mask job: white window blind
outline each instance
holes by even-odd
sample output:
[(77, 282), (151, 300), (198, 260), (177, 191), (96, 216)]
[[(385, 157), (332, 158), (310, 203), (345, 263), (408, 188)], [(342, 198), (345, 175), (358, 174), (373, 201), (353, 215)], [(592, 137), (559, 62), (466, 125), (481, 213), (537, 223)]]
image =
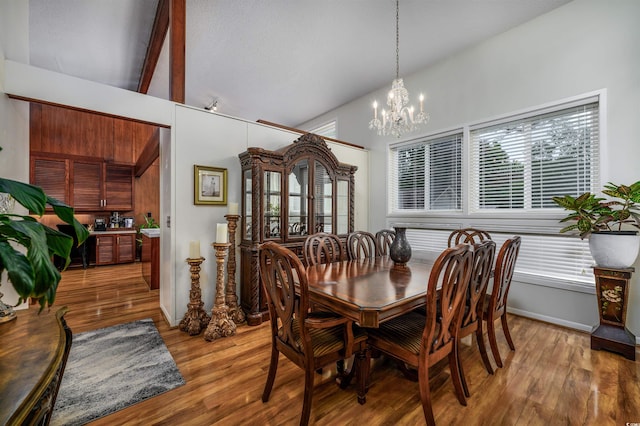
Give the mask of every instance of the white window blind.
[[(515, 269), (516, 280), (528, 282), (561, 281), (575, 283), (587, 286), (594, 286), (594, 279), (592, 270), (593, 260), (589, 251), (588, 242), (583, 239), (552, 235), (534, 235), (526, 234), (521, 236), (522, 242)], [(446, 248), (450, 231), (444, 230), (413, 228), (408, 228), (406, 234), (415, 256), (419, 258), (434, 259)], [(514, 236), (509, 234), (490, 232), (492, 239), (496, 244), (496, 256), (505, 240)]]
[(462, 210), (461, 196), (462, 132), (451, 135), (425, 140), (407, 145), (396, 146), (391, 148), (389, 167), (389, 204), (393, 212), (406, 211)]
[(596, 189), (599, 183), (599, 103), (591, 99), (580, 104), (553, 111), (515, 118), (470, 129), (470, 212), (494, 210), (530, 211), (536, 209), (557, 208), (551, 197), (569, 194), (574, 196)]

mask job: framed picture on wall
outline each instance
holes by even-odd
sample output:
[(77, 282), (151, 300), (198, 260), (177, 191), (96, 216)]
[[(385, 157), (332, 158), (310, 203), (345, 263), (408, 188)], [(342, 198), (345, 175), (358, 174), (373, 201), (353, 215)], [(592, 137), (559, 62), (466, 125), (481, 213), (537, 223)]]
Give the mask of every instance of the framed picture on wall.
[(199, 205), (227, 205), (227, 169), (197, 165), (194, 165), (194, 204)]

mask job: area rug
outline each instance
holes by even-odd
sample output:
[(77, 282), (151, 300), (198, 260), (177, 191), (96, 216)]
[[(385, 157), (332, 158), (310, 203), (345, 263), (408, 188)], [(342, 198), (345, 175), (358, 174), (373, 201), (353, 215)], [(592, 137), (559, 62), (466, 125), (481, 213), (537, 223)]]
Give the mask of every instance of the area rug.
[(73, 342), (55, 405), (51, 421), (51, 425), (81, 425), (177, 387), (185, 382), (151, 318), (73, 335)]

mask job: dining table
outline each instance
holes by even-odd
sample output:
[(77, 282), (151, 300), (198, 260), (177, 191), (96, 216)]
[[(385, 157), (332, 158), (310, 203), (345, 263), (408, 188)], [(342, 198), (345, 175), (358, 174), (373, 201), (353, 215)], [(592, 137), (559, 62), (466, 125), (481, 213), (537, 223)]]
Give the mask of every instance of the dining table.
[(344, 260), (331, 263), (308, 266), (306, 270), (307, 274), (309, 298), (314, 303), (321, 305), (329, 310), (352, 320), (360, 326), (377, 328), (382, 323), (426, 304), (427, 285), (433, 262), (428, 260), (414, 259), (403, 265), (396, 264), (387, 255), (378, 257)]

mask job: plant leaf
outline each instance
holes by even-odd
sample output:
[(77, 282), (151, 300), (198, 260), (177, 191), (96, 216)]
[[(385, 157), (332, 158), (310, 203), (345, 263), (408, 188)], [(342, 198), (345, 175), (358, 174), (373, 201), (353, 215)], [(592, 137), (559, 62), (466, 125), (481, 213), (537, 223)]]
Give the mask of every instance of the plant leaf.
[(47, 198), (42, 189), (36, 186), (4, 178), (0, 178), (0, 192), (10, 193), (16, 201), (30, 211), (38, 215), (44, 214)]

